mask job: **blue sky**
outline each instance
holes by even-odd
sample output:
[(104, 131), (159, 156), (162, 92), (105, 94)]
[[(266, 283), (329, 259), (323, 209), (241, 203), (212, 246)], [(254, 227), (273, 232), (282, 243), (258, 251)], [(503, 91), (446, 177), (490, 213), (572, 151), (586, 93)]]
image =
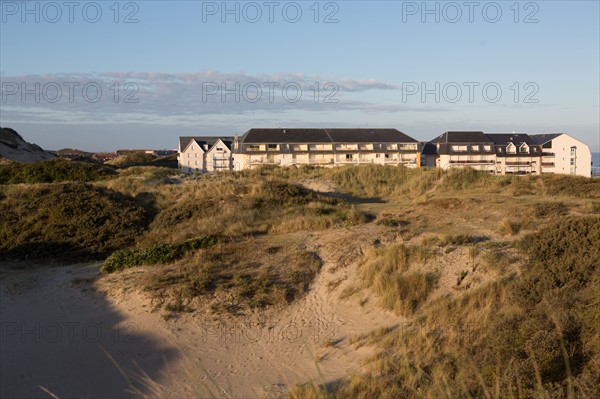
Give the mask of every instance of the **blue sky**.
[(28, 139), (50, 149), (69, 147), (100, 151), (135, 147), (174, 148), (180, 135), (240, 134), (253, 127), (394, 127), (418, 139), (428, 140), (447, 130), (482, 130), (488, 132), (567, 132), (590, 145), (592, 151), (600, 151), (600, 62), (599, 1), (478, 2), (328, 1), (269, 2), (137, 1), (75, 1), (69, 7), (63, 2), (1, 1), (0, 70), (2, 85), (0, 125), (15, 128)]

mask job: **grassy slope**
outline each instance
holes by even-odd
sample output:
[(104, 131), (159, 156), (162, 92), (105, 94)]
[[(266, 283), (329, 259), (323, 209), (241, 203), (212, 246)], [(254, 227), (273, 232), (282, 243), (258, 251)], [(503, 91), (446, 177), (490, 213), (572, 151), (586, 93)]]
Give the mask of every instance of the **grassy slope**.
[[(368, 166), (356, 168), (320, 169), (309, 168), (263, 169), (236, 174), (209, 176), (181, 184), (170, 184), (168, 171), (158, 168), (123, 169), (117, 177), (91, 185), (72, 184), (2, 187), (0, 226), (3, 232), (3, 254), (59, 254), (47, 251), (59, 242), (79, 256), (132, 247), (139, 251), (162, 245), (174, 245), (208, 235), (219, 235), (220, 244), (179, 254), (171, 263), (143, 268), (141, 282), (170, 312), (191, 311), (198, 302), (220, 296), (224, 300), (208, 302), (215, 312), (238, 314), (247, 309), (286, 304), (305, 293), (320, 266), (319, 258), (302, 244), (301, 234), (368, 223), (364, 210), (377, 216), (376, 223), (398, 236), (397, 242), (376, 243), (359, 262), (360, 285), (346, 287), (343, 293), (351, 299), (354, 292), (370, 292), (381, 306), (407, 316), (420, 333), (407, 333), (411, 329), (376, 331), (371, 336), (352, 338), (358, 345), (371, 344), (379, 351), (364, 370), (328, 393), (315, 386), (300, 387), (290, 395), (330, 395), (345, 397), (524, 397), (549, 395), (595, 397), (600, 365), (598, 335), (599, 307), (597, 258), (600, 192), (600, 181), (566, 176), (520, 177), (494, 177), (466, 170), (448, 172), (407, 170), (403, 168)], [(350, 205), (335, 195), (317, 195), (294, 182), (331, 182), (358, 205)]]

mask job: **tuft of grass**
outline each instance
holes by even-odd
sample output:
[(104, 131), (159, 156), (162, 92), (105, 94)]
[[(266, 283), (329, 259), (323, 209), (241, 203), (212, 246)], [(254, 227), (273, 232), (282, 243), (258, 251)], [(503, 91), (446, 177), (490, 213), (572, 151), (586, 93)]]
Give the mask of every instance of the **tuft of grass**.
[(513, 235), (511, 236), (517, 235), (520, 231), (522, 227), (521, 223), (519, 222), (507, 219), (504, 219), (500, 224), (500, 232), (505, 235)]
[(448, 234), (443, 237), (439, 244), (441, 246), (446, 246), (450, 245), (455, 246), (459, 246), (466, 245), (474, 243), (478, 241), (478, 237), (466, 234), (455, 234), (457, 235)]
[(563, 202), (545, 202), (534, 205), (534, 216), (538, 218), (556, 217), (564, 215), (568, 213), (568, 209), (567, 205)]
[(424, 303), (436, 286), (438, 278), (437, 274), (431, 273), (413, 272), (406, 274), (379, 274), (375, 280), (373, 290), (380, 299), (380, 304), (384, 309), (391, 310), (402, 315), (411, 315)]

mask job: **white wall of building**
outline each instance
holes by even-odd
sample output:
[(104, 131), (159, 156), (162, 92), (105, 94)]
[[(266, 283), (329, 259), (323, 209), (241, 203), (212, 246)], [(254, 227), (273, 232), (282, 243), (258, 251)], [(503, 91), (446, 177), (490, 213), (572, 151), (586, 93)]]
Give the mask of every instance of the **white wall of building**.
[(562, 134), (552, 140), (550, 148), (543, 148), (544, 153), (551, 153), (554, 155), (544, 155), (542, 163), (542, 172), (547, 173), (570, 174), (591, 177), (591, 153), (588, 145), (581, 142), (566, 134)]
[(178, 161), (179, 169), (184, 172), (189, 173), (201, 173), (205, 172), (205, 167), (206, 153), (202, 147), (193, 140), (192, 140), (185, 149), (180, 152), (178, 156)]

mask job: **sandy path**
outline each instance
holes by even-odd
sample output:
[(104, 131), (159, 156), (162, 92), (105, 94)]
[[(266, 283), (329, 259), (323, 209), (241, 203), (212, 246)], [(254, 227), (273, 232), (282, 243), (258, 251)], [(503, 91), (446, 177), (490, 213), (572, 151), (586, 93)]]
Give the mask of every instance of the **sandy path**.
[[(61, 398), (74, 397), (97, 397), (116, 398), (134, 396), (126, 393), (129, 384), (105, 352), (109, 353), (120, 366), (126, 369), (135, 370), (137, 365), (159, 379), (164, 360), (171, 363), (176, 361), (180, 353), (171, 344), (170, 332), (154, 321), (157, 316), (142, 308), (137, 308), (133, 316), (122, 313), (101, 295), (92, 291), (92, 287), (84, 282), (77, 284), (77, 280), (93, 278), (97, 274), (98, 264), (51, 268), (39, 268), (25, 271), (17, 270), (3, 271), (0, 283), (0, 315), (1, 335), (0, 368), (1, 372), (0, 393), (1, 398), (15, 398), (50, 397), (39, 388), (44, 387)], [(152, 329), (140, 327), (154, 324)]]
[[(348, 343), (348, 337), (399, 323), (397, 318), (370, 305), (360, 307), (356, 298), (346, 301), (338, 300), (342, 285), (331, 292), (327, 285), (332, 280), (351, 275), (354, 265), (340, 265), (346, 259), (351, 260), (360, 250), (360, 242), (368, 246), (373, 231), (343, 230), (323, 233), (310, 239), (325, 263), (309, 294), (283, 311), (268, 311), (244, 318), (215, 321), (196, 315), (185, 315), (175, 320), (164, 320), (158, 312), (153, 312), (149, 301), (143, 293), (115, 290), (105, 277), (95, 281), (98, 264), (4, 272), (1, 282), (0, 308), (2, 328), (0, 364), (2, 375), (0, 397), (47, 397), (38, 386), (43, 386), (60, 397), (134, 397), (126, 391), (130, 385), (104, 352), (103, 347), (120, 366), (129, 370), (144, 370), (156, 384), (143, 388), (137, 379), (133, 383), (151, 396), (172, 397), (273, 397), (284, 393), (290, 385), (311, 381), (330, 384), (360, 369), (361, 359), (371, 351), (366, 346), (354, 351)], [(355, 254), (338, 251), (340, 241), (356, 243)], [(323, 344), (330, 340), (337, 341), (335, 345)]]

